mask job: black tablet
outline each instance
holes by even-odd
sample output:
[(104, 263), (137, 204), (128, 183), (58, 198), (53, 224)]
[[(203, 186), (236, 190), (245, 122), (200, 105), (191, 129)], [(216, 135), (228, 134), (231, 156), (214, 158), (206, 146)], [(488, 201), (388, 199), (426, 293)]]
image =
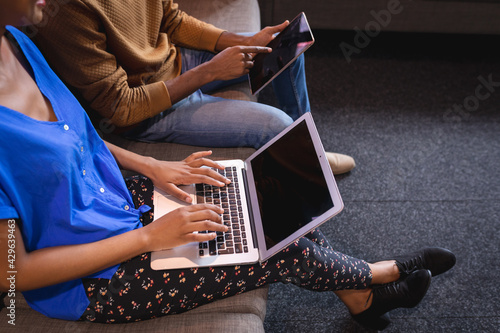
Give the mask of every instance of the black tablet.
[(256, 94), (268, 84), (294, 61), (297, 57), (308, 49), (314, 42), (314, 38), (304, 13), (302, 12), (291, 21), (289, 25), (270, 42), (267, 46), (273, 49), (271, 53), (263, 53), (257, 54), (254, 58), (254, 64), (249, 73), (249, 78), (252, 94)]

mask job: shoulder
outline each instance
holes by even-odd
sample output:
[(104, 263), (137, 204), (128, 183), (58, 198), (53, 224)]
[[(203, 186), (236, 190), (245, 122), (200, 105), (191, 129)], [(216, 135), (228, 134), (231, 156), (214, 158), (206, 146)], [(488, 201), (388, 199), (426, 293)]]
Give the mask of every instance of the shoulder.
[(13, 42), (17, 44), (21, 41), (25, 42), (28, 41), (29, 41), (29, 39), (26, 34), (25, 34), (18, 29), (12, 26), (6, 26), (7, 33), (6, 36), (9, 40), (9, 41)]
[(13, 27), (7, 26), (8, 37), (13, 46), (17, 47), (19, 51), (23, 54), (33, 69), (38, 68), (42, 70), (46, 73), (49, 73), (52, 79), (53, 74), (50, 68), (41, 52), (31, 39), (29, 37), (29, 30), (24, 30), (30, 27), (22, 27), (23, 31)]
[(42, 54), (40, 52), (36, 46), (29, 37), (30, 31), (30, 27), (22, 27), (22, 31), (16, 28), (11, 26), (6, 26), (8, 32), (7, 37), (11, 43), (21, 49), (24, 54), (29, 53), (30, 55), (34, 55), (38, 57), (43, 58)]

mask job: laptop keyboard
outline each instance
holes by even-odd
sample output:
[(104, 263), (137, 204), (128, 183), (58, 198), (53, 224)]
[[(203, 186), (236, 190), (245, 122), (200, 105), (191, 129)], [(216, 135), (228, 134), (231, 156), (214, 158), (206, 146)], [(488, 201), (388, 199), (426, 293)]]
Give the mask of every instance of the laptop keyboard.
[[(223, 222), (228, 228), (227, 232), (217, 232), (216, 239), (206, 242), (199, 242), (199, 256), (210, 256), (239, 253), (248, 253), (248, 248), (247, 231), (244, 224), (243, 211), (240, 193), (240, 183), (237, 175), (237, 171), (236, 167), (227, 167), (223, 170), (213, 169), (232, 181), (229, 185), (222, 187), (218, 187), (205, 184), (196, 184), (197, 203), (207, 203), (219, 206), (224, 209), (223, 218)], [(201, 233), (206, 233), (210, 231), (201, 231)]]

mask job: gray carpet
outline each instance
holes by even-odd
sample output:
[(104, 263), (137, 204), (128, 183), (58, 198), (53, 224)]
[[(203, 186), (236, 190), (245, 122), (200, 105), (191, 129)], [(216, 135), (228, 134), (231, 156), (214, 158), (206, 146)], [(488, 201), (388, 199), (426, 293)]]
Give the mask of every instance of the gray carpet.
[[(349, 174), (336, 177), (345, 205), (344, 211), (321, 228), (338, 251), (371, 261), (429, 246), (447, 247), (457, 255), (457, 264), (452, 270), (434, 279), (424, 300), (415, 309), (398, 309), (391, 312), (393, 322), (385, 332), (500, 332), (500, 298), (497, 278), (500, 274), (499, 256), (500, 236), (500, 52), (493, 50), (500, 42), (500, 37), (490, 36), (439, 35), (385, 33), (378, 36), (348, 63), (339, 48), (341, 42), (353, 44), (354, 36), (351, 32), (315, 31), (317, 42), (306, 54), (306, 70), (313, 113), (326, 150), (349, 154), (356, 159), (357, 167)], [(351, 320), (343, 304), (331, 293), (314, 293), (289, 285), (271, 285), (265, 325), (267, 332), (365, 332)], [(275, 104), (272, 89), (265, 89), (260, 96), (262, 102)]]

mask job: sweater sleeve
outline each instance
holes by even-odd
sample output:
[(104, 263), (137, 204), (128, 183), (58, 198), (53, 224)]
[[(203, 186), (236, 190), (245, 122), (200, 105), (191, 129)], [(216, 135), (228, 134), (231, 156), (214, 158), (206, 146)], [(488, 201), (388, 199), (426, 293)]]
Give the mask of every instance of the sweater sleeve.
[(65, 83), (76, 89), (90, 107), (119, 127), (133, 125), (153, 116), (171, 107), (171, 100), (163, 80), (130, 88), (127, 71), (119, 63), (110, 50), (110, 46), (97, 13), (80, 1), (72, 1), (60, 7), (57, 17), (49, 18), (48, 23), (40, 28), (40, 33), (36, 34), (35, 40), (48, 61)]
[(164, 18), (162, 24), (162, 30), (170, 36), (173, 43), (179, 46), (192, 49), (204, 50), (214, 52), (218, 39), (224, 30), (217, 28), (212, 25), (197, 19), (180, 10), (177, 4), (172, 1), (164, 1)]

